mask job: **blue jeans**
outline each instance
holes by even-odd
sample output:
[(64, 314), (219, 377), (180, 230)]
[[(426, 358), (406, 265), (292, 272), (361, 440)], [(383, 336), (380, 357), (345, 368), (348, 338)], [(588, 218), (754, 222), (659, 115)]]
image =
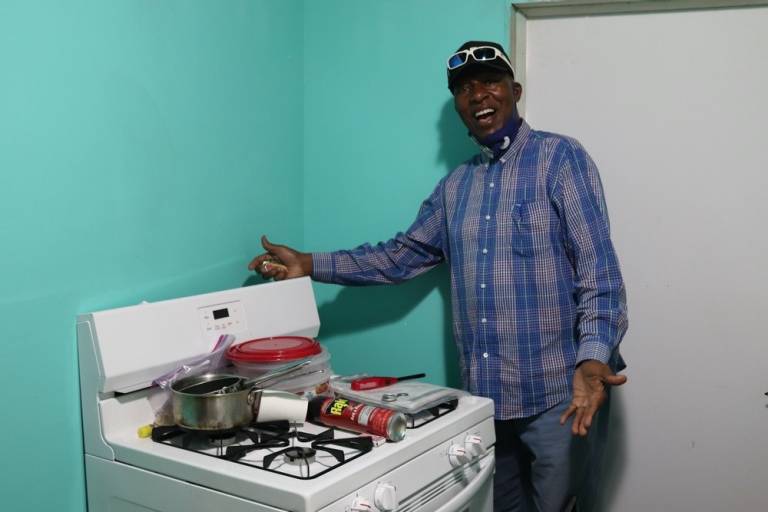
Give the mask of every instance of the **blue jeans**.
[(496, 438), (496, 472), (494, 478), (494, 511), (533, 512), (561, 512), (571, 509), (575, 501), (579, 512), (591, 511), (594, 504), (602, 451), (606, 442), (610, 395), (593, 420), (588, 436), (584, 438), (571, 434), (571, 418), (562, 427), (558, 420), (570, 403), (570, 398), (542, 413), (533, 417), (495, 422)]

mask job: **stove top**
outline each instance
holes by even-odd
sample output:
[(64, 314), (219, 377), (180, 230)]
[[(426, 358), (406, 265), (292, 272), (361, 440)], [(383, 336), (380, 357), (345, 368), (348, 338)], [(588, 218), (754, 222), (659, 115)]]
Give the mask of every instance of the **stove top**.
[(299, 479), (313, 479), (369, 452), (374, 446), (374, 440), (369, 436), (359, 435), (308, 423), (298, 424), (284, 421), (255, 424), (235, 431), (211, 434), (185, 430), (178, 427), (158, 427), (153, 430), (152, 440), (172, 446)]
[[(264, 423), (256, 423), (241, 429), (211, 433), (183, 429), (176, 426), (154, 427), (151, 440), (164, 444), (303, 480), (314, 479), (371, 451), (383, 439), (307, 422), (299, 424), (286, 421), (275, 421)], [(457, 408), (455, 400), (407, 417), (407, 425), (409, 429), (419, 428)]]

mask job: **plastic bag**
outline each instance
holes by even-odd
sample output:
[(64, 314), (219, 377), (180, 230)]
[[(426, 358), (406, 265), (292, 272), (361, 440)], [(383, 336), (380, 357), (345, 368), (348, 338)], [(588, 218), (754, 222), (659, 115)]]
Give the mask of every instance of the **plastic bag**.
[(420, 382), (406, 381), (371, 390), (351, 390), (351, 381), (362, 375), (357, 375), (350, 377), (332, 378), (330, 386), (332, 391), (338, 395), (361, 402), (402, 412), (407, 414), (414, 415), (443, 403), (469, 395), (466, 391)]
[(234, 335), (220, 335), (210, 353), (187, 362), (178, 368), (155, 379), (153, 383), (156, 387), (149, 393), (149, 400), (155, 412), (155, 426), (169, 426), (174, 424), (170, 389), (174, 382), (189, 375), (199, 374), (215, 370), (221, 366), (227, 350), (236, 339)]

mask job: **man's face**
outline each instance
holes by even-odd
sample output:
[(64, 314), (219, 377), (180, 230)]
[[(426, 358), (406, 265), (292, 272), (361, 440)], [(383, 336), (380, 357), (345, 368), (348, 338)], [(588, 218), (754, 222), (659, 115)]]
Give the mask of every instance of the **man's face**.
[(453, 90), (455, 108), (469, 131), (476, 139), (481, 140), (502, 128), (505, 123), (516, 113), (516, 104), (522, 95), (522, 88), (509, 74), (481, 68), (468, 70), (458, 79)]

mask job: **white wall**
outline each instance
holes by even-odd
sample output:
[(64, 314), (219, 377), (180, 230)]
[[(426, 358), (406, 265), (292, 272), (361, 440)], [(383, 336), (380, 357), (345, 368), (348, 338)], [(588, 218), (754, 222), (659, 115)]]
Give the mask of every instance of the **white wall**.
[(606, 191), (614, 238), (628, 287), (630, 330), (621, 348), (628, 362), (629, 383), (617, 393), (606, 508), (620, 512), (768, 511), (768, 405), (768, 349), (765, 332), (768, 315), (768, 228), (768, 129), (768, 8), (720, 10), (528, 20), (526, 28), (526, 117), (535, 128), (569, 134), (581, 140), (599, 165)]

